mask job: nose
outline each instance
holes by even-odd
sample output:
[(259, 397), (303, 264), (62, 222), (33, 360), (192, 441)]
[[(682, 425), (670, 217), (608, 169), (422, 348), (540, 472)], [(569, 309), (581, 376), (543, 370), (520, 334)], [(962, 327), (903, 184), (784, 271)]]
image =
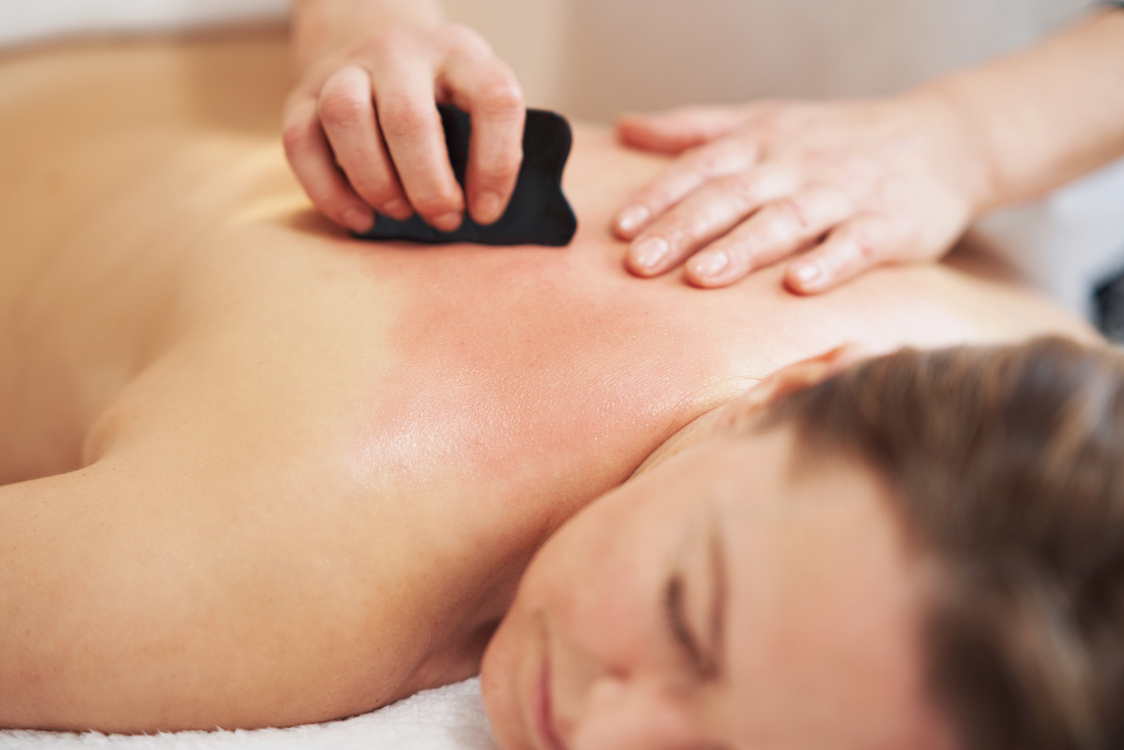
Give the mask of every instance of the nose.
[(615, 675), (603, 675), (589, 686), (579, 712), (570, 728), (567, 745), (570, 750), (682, 750), (697, 746), (698, 733), (693, 726), (684, 704), (654, 683)]

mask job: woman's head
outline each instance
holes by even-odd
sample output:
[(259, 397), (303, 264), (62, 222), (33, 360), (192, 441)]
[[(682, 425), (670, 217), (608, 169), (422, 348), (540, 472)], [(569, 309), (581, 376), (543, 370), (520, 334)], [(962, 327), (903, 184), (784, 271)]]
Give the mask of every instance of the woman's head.
[(856, 365), (807, 388), (790, 389), (830, 369), (830, 359), (803, 364), (726, 407), (623, 486), (580, 513), (545, 545), (528, 570), (511, 612), (490, 647), (484, 663), (485, 699), (500, 743), (508, 748), (551, 748), (552, 737), (571, 750), (596, 747), (1089, 748), (1114, 746), (1124, 735), (1115, 707), (1124, 697), (1124, 488), (1124, 364), (1118, 354), (1045, 339), (1020, 347), (899, 353)]

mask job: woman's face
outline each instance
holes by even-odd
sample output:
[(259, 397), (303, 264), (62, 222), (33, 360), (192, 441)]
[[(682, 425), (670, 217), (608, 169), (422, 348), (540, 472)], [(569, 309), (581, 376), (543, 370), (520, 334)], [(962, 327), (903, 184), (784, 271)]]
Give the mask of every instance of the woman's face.
[(923, 562), (911, 555), (892, 516), (885, 491), (870, 473), (839, 460), (807, 470), (792, 461), (795, 446), (786, 428), (744, 438), (713, 436), (641, 473), (576, 516), (545, 544), (528, 568), (513, 605), (487, 650), (482, 670), (484, 700), (499, 744), (506, 750), (614, 750), (618, 748), (766, 748), (786, 750), (821, 748), (942, 748), (952, 746), (924, 691), (919, 633)]

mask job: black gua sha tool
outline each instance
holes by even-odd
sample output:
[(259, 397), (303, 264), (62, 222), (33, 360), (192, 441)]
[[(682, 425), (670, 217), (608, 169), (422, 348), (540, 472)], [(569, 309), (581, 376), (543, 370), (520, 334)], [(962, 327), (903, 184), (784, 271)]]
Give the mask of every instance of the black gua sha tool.
[[(356, 237), (373, 240), (403, 240), (424, 243), (450, 243), (457, 242), (499, 245), (533, 244), (559, 247), (568, 245), (576, 231), (576, 217), (562, 191), (561, 178), (572, 144), (572, 134), (568, 122), (557, 113), (528, 109), (523, 139), (524, 157), (512, 198), (503, 216), (491, 226), (479, 225), (466, 213), (461, 226), (453, 232), (441, 232), (428, 225), (416, 214), (403, 222), (378, 214), (373, 229)], [(450, 159), (456, 178), (463, 189), (471, 128), (469, 115), (451, 105), (438, 105)]]

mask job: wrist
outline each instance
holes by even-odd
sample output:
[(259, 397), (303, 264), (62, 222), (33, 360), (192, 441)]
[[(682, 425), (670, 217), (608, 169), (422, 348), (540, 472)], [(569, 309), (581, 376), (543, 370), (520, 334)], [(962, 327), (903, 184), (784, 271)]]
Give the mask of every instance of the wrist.
[(398, 27), (435, 28), (446, 22), (438, 2), (427, 0), (410, 0), (403, 2), (388, 0), (298, 0), (293, 4), (291, 44), (298, 71), (301, 75), (324, 60), (339, 55), (373, 33)]
[(935, 80), (906, 95), (921, 103), (932, 125), (942, 134), (943, 148), (939, 150), (943, 170), (957, 191), (964, 196), (974, 217), (1006, 202), (1003, 186), (1003, 181), (996, 147), (978, 113), (963, 99), (954, 82), (946, 80)]

